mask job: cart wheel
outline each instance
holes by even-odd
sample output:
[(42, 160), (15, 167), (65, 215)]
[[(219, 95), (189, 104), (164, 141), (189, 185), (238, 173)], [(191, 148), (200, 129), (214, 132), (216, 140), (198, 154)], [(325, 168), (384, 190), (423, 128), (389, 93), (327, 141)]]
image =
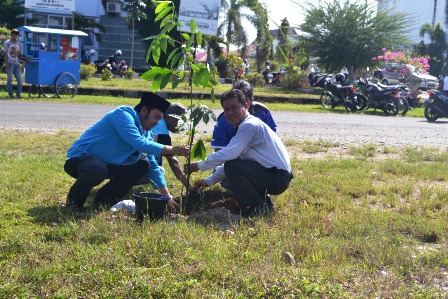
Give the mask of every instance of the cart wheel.
[(46, 86), (38, 85), (39, 93), (43, 96), (47, 98), (57, 97), (55, 96), (57, 96), (55, 88), (55, 86), (53, 85)]
[(76, 78), (72, 74), (68, 72), (63, 72), (57, 79), (55, 85), (57, 96), (60, 98), (71, 98), (75, 96), (77, 92), (77, 83)]
[(40, 93), (37, 85), (33, 84), (30, 87), (29, 85), (28, 92), (28, 97), (31, 98), (31, 97), (36, 95), (37, 93), (40, 98), (41, 93), (40, 95)]

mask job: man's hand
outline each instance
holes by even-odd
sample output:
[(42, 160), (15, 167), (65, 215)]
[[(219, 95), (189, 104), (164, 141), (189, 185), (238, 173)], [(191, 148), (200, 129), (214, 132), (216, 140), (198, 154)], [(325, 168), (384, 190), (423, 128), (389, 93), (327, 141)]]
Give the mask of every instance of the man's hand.
[(189, 168), (187, 163), (186, 165), (185, 163), (184, 168), (184, 172), (187, 173), (193, 173), (199, 171), (198, 164), (197, 162), (192, 162), (191, 161), (190, 166)]
[(172, 149), (174, 155), (184, 156), (188, 156), (190, 151), (189, 147), (185, 145), (181, 145), (183, 146), (174, 146)]
[(177, 212), (180, 206), (179, 205), (179, 204), (172, 199), (170, 199), (167, 203), (167, 205), (170, 211), (173, 212)]
[(207, 182), (206, 184), (205, 179), (201, 179), (197, 181), (193, 184), (194, 185), (190, 187), (189, 191), (192, 192), (196, 192), (203, 189), (203, 188), (208, 187)]

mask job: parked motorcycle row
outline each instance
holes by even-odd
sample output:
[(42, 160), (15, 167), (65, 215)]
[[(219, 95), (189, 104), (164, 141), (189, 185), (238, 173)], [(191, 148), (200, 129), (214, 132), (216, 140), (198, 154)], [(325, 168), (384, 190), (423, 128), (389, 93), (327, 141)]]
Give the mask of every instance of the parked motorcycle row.
[(336, 75), (328, 74), (320, 74), (318, 68), (313, 68), (308, 76), (311, 87), (320, 87), (325, 89), (321, 94), (320, 99), (321, 103), (324, 108), (333, 108), (337, 106), (344, 106), (346, 110), (351, 112), (368, 109), (370, 108), (376, 110), (378, 109), (383, 111), (385, 115), (391, 115), (395, 116), (399, 114), (405, 115), (410, 108), (408, 101), (411, 93), (410, 89), (404, 84), (393, 86), (388, 86), (375, 82), (371, 78), (365, 77), (361, 77), (357, 82), (358, 90), (352, 85), (342, 85), (346, 76), (343, 72)]

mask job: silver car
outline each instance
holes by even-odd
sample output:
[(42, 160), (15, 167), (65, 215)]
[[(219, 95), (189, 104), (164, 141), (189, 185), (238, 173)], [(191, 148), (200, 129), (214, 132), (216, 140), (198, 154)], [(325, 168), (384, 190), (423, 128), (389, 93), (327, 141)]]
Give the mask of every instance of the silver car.
[[(400, 83), (405, 78), (401, 73), (402, 65), (396, 64), (388, 64), (382, 71), (382, 77), (380, 74), (380, 82), (385, 85), (396, 85)], [(438, 89), (438, 79), (434, 76), (427, 74), (413, 73), (407, 76), (408, 81), (420, 81), (418, 88), (422, 90), (434, 89)]]

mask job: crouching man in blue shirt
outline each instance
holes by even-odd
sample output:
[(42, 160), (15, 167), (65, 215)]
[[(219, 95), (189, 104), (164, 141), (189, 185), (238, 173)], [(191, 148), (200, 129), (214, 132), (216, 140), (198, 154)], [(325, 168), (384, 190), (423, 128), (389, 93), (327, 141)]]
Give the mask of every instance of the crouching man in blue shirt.
[[(147, 92), (142, 94), (140, 103), (136, 107), (121, 106), (111, 111), (88, 129), (78, 138), (68, 150), (64, 170), (77, 181), (70, 188), (67, 198), (67, 206), (76, 211), (84, 211), (84, 204), (91, 190), (108, 178), (110, 180), (96, 192), (94, 199), (94, 208), (104, 205), (115, 205), (133, 187), (138, 180), (149, 172), (152, 180), (159, 189), (161, 194), (170, 196), (165, 179), (153, 155), (176, 155), (185, 156), (189, 154), (188, 146), (168, 146), (157, 143), (148, 138), (149, 131), (156, 125), (170, 105), (168, 101), (161, 97), (152, 93)], [(170, 209), (176, 212), (178, 205), (172, 198), (167, 204)]]
[(267, 194), (277, 195), (282, 193), (288, 188), (293, 177), (291, 169), (290, 158), (283, 143), (274, 131), (265, 123), (248, 112), (249, 104), (247, 99), (242, 91), (234, 89), (222, 95), (221, 102), (224, 111), (224, 115), (229, 124), (237, 128), (236, 134), (225, 148), (211, 154), (203, 161), (190, 163), (190, 172), (211, 170), (216, 168), (215, 172), (205, 179), (199, 179), (191, 188), (191, 192), (215, 184), (225, 178), (229, 181), (230, 186), (239, 204), (239, 210), (231, 211), (245, 217), (264, 215), (272, 211), (274, 206), (271, 199)]

